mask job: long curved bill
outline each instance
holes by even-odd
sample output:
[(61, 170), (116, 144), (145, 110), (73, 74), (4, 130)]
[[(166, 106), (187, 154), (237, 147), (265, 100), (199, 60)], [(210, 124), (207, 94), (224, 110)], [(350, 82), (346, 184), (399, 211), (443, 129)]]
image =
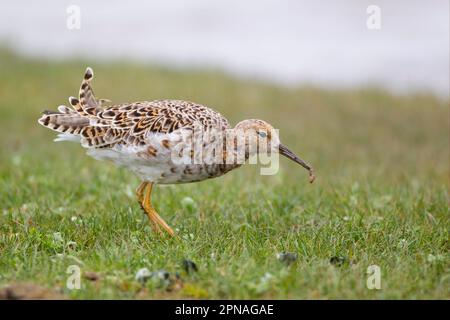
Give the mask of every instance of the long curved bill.
[(309, 179), (310, 183), (313, 183), (315, 179), (314, 171), (312, 167), (296, 155), (285, 146), (281, 144), (279, 146), (279, 153), (284, 156), (299, 164), (309, 171)]

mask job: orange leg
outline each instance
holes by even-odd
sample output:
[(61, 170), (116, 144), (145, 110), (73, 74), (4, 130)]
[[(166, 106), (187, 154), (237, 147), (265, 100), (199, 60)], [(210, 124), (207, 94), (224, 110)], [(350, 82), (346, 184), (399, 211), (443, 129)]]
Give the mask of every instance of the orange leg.
[(136, 190), (136, 196), (137, 194), (139, 204), (143, 205), (142, 204), (144, 196), (143, 194), (144, 192), (145, 187), (147, 186), (147, 182), (142, 182), (138, 187)]
[(162, 234), (160, 227), (161, 227), (171, 235), (169, 236), (174, 236), (174, 231), (167, 224), (158, 214), (154, 209), (151, 204), (151, 195), (153, 183), (147, 182), (143, 182), (138, 188), (137, 193), (139, 199), (142, 195), (142, 200), (139, 200), (144, 211), (152, 224), (153, 228), (159, 233)]

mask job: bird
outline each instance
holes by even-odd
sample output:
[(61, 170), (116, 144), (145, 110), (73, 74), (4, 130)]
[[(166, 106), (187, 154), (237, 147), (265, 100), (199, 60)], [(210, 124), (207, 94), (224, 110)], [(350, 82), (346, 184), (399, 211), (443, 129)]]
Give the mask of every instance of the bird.
[(133, 172), (140, 178), (141, 182), (136, 190), (137, 199), (142, 209), (147, 216), (154, 231), (162, 235), (166, 232), (171, 236), (175, 235), (174, 231), (161, 217), (153, 207), (151, 196), (154, 185), (189, 183), (219, 177), (234, 169), (238, 168), (252, 157), (261, 154), (268, 156), (282, 155), (297, 163), (309, 171), (309, 179), (312, 184), (315, 178), (313, 168), (281, 143), (277, 131), (266, 121), (254, 119), (243, 120), (232, 127), (226, 118), (216, 111), (204, 105), (188, 101), (171, 99), (115, 104), (108, 100), (96, 98), (91, 84), (95, 74), (89, 66), (84, 74), (78, 94), (78, 98), (69, 97), (69, 106), (61, 105), (54, 111), (44, 110), (38, 120), (39, 124), (58, 133), (57, 137), (54, 141), (77, 141), (86, 149), (88, 155), (98, 160), (108, 160)]

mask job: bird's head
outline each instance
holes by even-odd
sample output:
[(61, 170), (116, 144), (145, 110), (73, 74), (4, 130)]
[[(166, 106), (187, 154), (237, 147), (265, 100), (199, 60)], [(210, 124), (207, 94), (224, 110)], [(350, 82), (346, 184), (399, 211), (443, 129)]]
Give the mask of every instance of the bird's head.
[(311, 184), (315, 178), (312, 167), (296, 155), (280, 142), (280, 139), (277, 130), (275, 130), (273, 126), (263, 120), (255, 119), (248, 119), (240, 122), (234, 127), (239, 136), (245, 137), (245, 148), (246, 156), (252, 156), (259, 153), (265, 153), (269, 155), (273, 152), (276, 152), (284, 156), (297, 163), (309, 171), (310, 180)]

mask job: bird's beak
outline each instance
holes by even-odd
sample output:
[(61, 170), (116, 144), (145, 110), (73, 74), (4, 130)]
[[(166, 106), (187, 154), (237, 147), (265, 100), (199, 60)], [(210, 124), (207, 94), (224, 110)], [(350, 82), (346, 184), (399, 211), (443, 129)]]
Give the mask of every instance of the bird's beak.
[(295, 162), (299, 164), (309, 171), (309, 179), (311, 184), (315, 179), (314, 173), (313, 172), (313, 168), (308, 164), (296, 155), (285, 146), (281, 144), (279, 144), (279, 152), (280, 154), (285, 156)]

